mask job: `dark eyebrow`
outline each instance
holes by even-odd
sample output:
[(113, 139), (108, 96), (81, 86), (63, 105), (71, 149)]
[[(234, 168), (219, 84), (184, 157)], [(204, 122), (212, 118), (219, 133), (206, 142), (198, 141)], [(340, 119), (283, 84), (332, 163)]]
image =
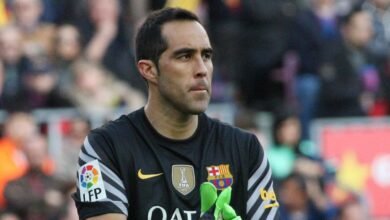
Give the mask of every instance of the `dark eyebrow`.
[[(179, 49), (173, 52), (173, 56), (177, 56), (183, 54), (194, 54), (196, 51), (196, 49), (190, 48), (183, 48)], [(213, 49), (211, 48), (206, 48), (202, 49), (201, 53), (213, 53)]]
[(213, 53), (213, 49), (211, 48), (206, 48), (202, 50), (202, 53), (211, 53), (212, 54)]
[(183, 48), (179, 49), (173, 52), (173, 55), (174, 57), (182, 54), (192, 54), (196, 52), (196, 49), (190, 48)]

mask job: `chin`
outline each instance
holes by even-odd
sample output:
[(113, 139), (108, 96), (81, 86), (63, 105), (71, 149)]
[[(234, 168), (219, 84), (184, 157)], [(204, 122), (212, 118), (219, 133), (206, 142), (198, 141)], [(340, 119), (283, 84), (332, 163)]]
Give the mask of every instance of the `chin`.
[(190, 100), (186, 99), (180, 100), (180, 102), (173, 103), (177, 110), (185, 114), (196, 115), (200, 114), (206, 111), (209, 104), (209, 99), (203, 98), (205, 99), (199, 100)]
[(193, 106), (188, 106), (187, 111), (188, 112), (191, 114), (200, 114), (206, 111), (208, 106), (208, 102), (205, 104)]
[(187, 111), (187, 112), (191, 114), (196, 115), (200, 114), (206, 111), (207, 108), (192, 108)]

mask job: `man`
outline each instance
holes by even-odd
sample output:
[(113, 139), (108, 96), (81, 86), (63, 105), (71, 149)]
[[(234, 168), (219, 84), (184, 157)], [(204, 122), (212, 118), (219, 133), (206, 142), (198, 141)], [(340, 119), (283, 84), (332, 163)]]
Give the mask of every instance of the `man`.
[(28, 161), (28, 168), (22, 177), (20, 177), (9, 182), (6, 186), (4, 191), (4, 195), (6, 199), (7, 208), (12, 211), (23, 219), (40, 219), (44, 220), (51, 219), (59, 219), (63, 213), (63, 207), (65, 203), (65, 198), (62, 192), (62, 185), (52, 174), (54, 169), (53, 162), (48, 153), (48, 147), (47, 138), (40, 134), (34, 134), (26, 139), (22, 144), (22, 147)]
[(318, 117), (359, 117), (368, 115), (373, 108), (377, 98), (380, 94), (379, 91), (380, 87), (379, 72), (380, 61), (376, 59), (368, 49), (369, 42), (371, 41), (373, 35), (372, 24), (372, 19), (369, 13), (365, 11), (360, 7), (355, 7), (348, 13), (341, 18), (340, 23), (342, 38), (337, 48), (333, 51), (333, 55), (326, 64), (326, 68), (321, 71), (321, 87), (319, 100)]
[(195, 15), (185, 10), (169, 8), (152, 13), (141, 27), (136, 37), (137, 63), (139, 71), (148, 83), (149, 99), (145, 107), (93, 131), (86, 138), (80, 154), (78, 177), (78, 189), (74, 197), (81, 219), (160, 219), (200, 219), (200, 185), (204, 182), (211, 182), (219, 191), (232, 186), (231, 206), (244, 219), (273, 219), (276, 215), (278, 204), (276, 200), (269, 165), (260, 144), (254, 135), (209, 118), (204, 113), (210, 101), (212, 69), (212, 49), (206, 32)]

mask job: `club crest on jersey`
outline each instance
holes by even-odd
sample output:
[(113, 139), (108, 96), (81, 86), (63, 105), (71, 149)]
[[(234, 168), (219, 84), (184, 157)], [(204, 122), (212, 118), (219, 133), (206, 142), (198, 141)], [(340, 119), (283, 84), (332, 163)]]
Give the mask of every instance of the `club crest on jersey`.
[(107, 197), (106, 194), (103, 182), (103, 180), (101, 172), (98, 161), (97, 160), (93, 160), (93, 161), (87, 163), (81, 167), (78, 171), (78, 181), (80, 193), (80, 197), (81, 201), (86, 202), (93, 202)]
[(232, 185), (233, 183), (233, 177), (229, 169), (229, 164), (220, 164), (222, 165), (213, 166), (215, 165), (206, 167), (208, 173), (208, 177), (207, 180), (213, 184), (218, 190), (222, 190)]
[(173, 165), (172, 168), (172, 183), (175, 189), (183, 195), (186, 195), (193, 191), (195, 187), (195, 177), (194, 170), (193, 166), (189, 165)]

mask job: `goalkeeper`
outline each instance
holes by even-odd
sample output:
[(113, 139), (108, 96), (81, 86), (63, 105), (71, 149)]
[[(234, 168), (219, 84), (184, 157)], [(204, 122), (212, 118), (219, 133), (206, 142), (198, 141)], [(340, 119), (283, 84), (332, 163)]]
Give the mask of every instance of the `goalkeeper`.
[(213, 50), (206, 31), (194, 14), (185, 10), (176, 8), (166, 8), (150, 14), (138, 31), (136, 38), (136, 57), (138, 70), (148, 84), (148, 100), (145, 106), (91, 131), (84, 141), (79, 157), (79, 168), (77, 174), (77, 192), (73, 195), (80, 219), (107, 220), (130, 220), (211, 219), (227, 219), (231, 220), (244, 219), (276, 219), (278, 204), (274, 191), (270, 168), (262, 147), (254, 135), (239, 129), (210, 118), (204, 113), (210, 101), (213, 66), (212, 60)]

